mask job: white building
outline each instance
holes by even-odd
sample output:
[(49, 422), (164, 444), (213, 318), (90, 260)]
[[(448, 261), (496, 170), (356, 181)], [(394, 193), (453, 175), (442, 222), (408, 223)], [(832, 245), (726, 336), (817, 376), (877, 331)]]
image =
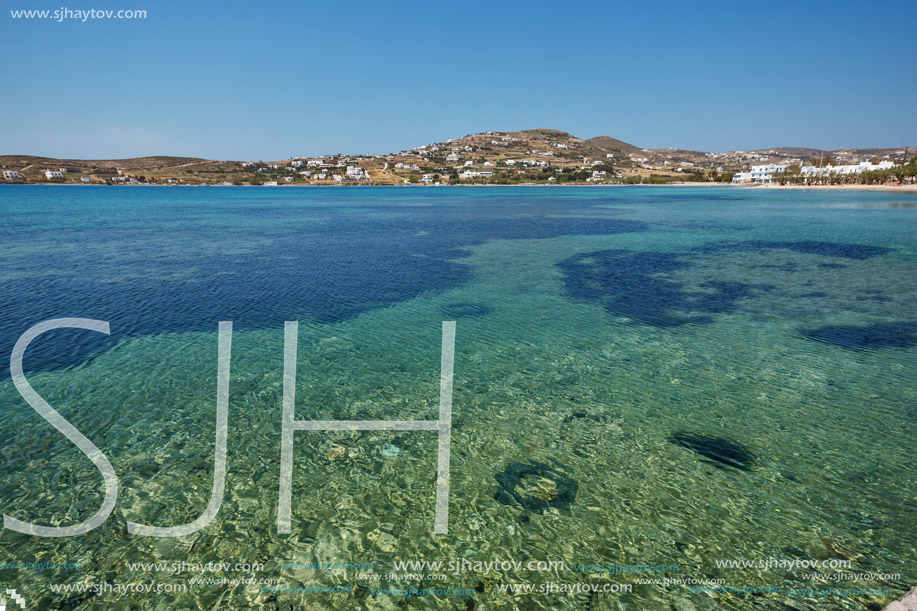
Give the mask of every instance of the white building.
[(3, 178), (6, 180), (17, 180), (21, 178), (19, 172), (14, 170), (3, 170)]
[(747, 183), (768, 184), (772, 182), (775, 174), (783, 173), (786, 169), (785, 165), (770, 164), (764, 165), (752, 166), (751, 171), (736, 173), (731, 182), (738, 183)]
[(821, 168), (814, 166), (802, 166), (800, 172), (807, 177), (811, 177), (835, 175), (848, 175), (857, 174), (868, 171), (884, 170), (892, 168), (895, 164), (890, 160), (884, 160), (875, 165), (870, 161), (865, 161), (858, 164), (839, 165), (835, 166), (830, 164)]
[(461, 175), (462, 178), (488, 178), (493, 176), (493, 172), (489, 171), (481, 171), (465, 170)]

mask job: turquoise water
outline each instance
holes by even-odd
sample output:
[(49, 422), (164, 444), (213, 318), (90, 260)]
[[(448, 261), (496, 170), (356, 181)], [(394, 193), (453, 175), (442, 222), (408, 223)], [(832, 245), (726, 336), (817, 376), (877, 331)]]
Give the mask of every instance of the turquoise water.
[[(38, 322), (69, 315), (110, 321), (111, 337), (66, 329), (37, 338), (24, 358), (30, 385), (108, 456), (121, 483), (116, 509), (101, 527), (83, 536), (55, 539), (0, 533), (0, 582), (24, 594), (35, 608), (215, 608), (704, 609), (879, 609), (917, 583), (917, 513), (914, 458), (917, 421), (917, 195), (889, 192), (748, 190), (723, 188), (365, 188), (339, 189), (6, 187), (1, 189), (0, 348), (5, 363), (18, 336)], [(89, 518), (103, 502), (102, 478), (91, 462), (24, 402), (5, 369), (0, 375), (0, 501), (4, 514), (40, 524), (69, 525)], [(299, 419), (436, 419), (438, 412), (441, 321), (456, 320), (449, 533), (433, 536), (436, 435), (428, 432), (299, 432), (295, 434), (292, 535), (277, 535), (284, 326), (285, 320), (299, 320), (296, 414)], [(233, 320), (226, 491), (217, 519), (195, 534), (168, 540), (129, 535), (126, 521), (163, 526), (190, 523), (206, 508), (213, 480), (218, 325)], [(421, 570), (398, 573), (396, 561), (562, 561), (551, 570)], [(185, 572), (130, 565), (173, 562), (264, 563), (257, 570)], [(152, 584), (159, 593), (59, 592), (51, 585)], [(543, 593), (537, 588), (579, 584), (614, 585), (611, 592)], [(576, 565), (634, 565), (626, 572), (576, 571)], [(82, 563), (76, 568), (22, 568), (17, 563)], [(316, 567), (310, 563), (372, 564), (372, 569)], [(431, 597), (405, 595), (405, 588), (441, 590)], [(508, 585), (532, 585), (534, 593), (500, 591)], [(726, 568), (722, 562), (743, 560), (754, 566)], [(300, 586), (343, 591), (283, 591)], [(829, 568), (799, 568), (799, 562), (828, 564)]]

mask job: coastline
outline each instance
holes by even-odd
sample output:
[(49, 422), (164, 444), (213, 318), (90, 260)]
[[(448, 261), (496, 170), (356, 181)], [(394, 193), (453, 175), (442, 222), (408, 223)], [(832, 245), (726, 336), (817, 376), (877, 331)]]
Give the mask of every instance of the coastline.
[(917, 193), (917, 183), (900, 185), (739, 185), (728, 183), (712, 183), (682, 182), (659, 184), (508, 184), (457, 184), (453, 185), (389, 184), (288, 184), (272, 186), (258, 185), (177, 184), (107, 184), (93, 183), (89, 184), (60, 182), (56, 183), (48, 182), (0, 182), (0, 186), (57, 186), (80, 187), (214, 187), (227, 188), (240, 187), (244, 188), (259, 187), (271, 188), (280, 187), (290, 188), (333, 187), (353, 188), (358, 187), (430, 188), (449, 187), (533, 187), (556, 188), (615, 188), (682, 187), (721, 188), (763, 190), (830, 190), (863, 191), (887, 191)]
[(787, 185), (751, 185), (740, 187), (743, 188), (754, 189), (758, 190), (762, 189), (789, 190), (855, 190), (878, 191), (898, 191), (917, 192), (917, 182), (912, 184), (894, 185)]

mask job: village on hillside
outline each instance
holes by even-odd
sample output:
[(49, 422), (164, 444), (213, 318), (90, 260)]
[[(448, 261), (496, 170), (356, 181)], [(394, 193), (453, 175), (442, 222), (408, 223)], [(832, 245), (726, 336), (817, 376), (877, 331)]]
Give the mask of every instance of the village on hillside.
[(0, 156), (4, 184), (39, 183), (130, 185), (249, 185), (272, 186), (299, 185), (378, 185), (649, 184), (694, 183), (767, 184), (771, 183), (828, 184), (859, 182), (913, 182), (915, 174), (909, 148), (823, 150), (791, 148), (715, 153), (678, 149), (645, 149), (605, 136), (584, 140), (558, 130), (542, 129), (513, 132), (486, 132), (429, 144), (387, 155), (331, 155), (295, 157), (278, 161), (220, 161), (180, 157), (149, 157), (120, 160), (65, 160), (18, 155)]

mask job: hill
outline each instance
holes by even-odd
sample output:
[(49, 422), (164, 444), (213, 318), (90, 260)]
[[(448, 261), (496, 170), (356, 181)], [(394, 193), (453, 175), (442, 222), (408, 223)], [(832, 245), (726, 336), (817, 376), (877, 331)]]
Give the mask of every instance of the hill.
[(644, 151), (643, 149), (614, 138), (606, 136), (599, 136), (586, 140), (587, 144), (606, 154), (611, 154), (627, 156), (629, 154), (638, 154)]
[(561, 130), (542, 128), (517, 131), (494, 131), (472, 134), (384, 155), (332, 155), (267, 162), (218, 161), (191, 157), (154, 156), (125, 159), (83, 160), (21, 155), (0, 155), (0, 169), (20, 172), (3, 182), (48, 182), (211, 184), (402, 184), (411, 182), (505, 184), (538, 183), (706, 181), (712, 178), (728, 180), (730, 173), (760, 163), (800, 164), (829, 157), (844, 164), (877, 158), (900, 160), (909, 154), (907, 147), (827, 150), (802, 147), (789, 147), (717, 153), (685, 149), (646, 149), (605, 135), (583, 139)]

